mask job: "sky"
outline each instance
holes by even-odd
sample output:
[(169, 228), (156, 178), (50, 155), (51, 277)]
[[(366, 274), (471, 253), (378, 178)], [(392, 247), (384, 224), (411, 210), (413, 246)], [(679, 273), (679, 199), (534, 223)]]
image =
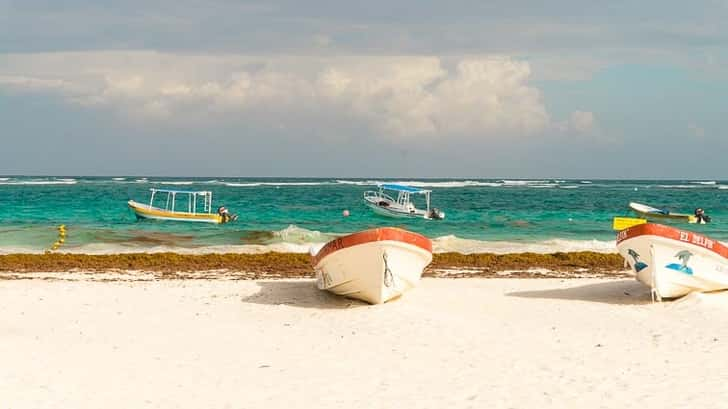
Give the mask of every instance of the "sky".
[(0, 0), (0, 175), (122, 175), (276, 177), (628, 178), (696, 179), (728, 179), (728, 137), (728, 1), (614, 1), (608, 2), (512, 0), (481, 1), (371, 0), (364, 2), (325, 0), (291, 1), (85, 0)]

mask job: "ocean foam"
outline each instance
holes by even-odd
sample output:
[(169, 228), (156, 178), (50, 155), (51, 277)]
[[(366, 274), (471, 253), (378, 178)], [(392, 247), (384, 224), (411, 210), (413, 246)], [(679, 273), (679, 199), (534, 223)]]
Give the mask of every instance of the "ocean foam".
[(382, 181), (372, 180), (362, 181), (336, 180), (336, 183), (340, 184), (362, 186), (375, 186), (387, 183), (404, 185), (413, 187), (428, 188), (452, 188), (475, 187), (501, 187), (505, 184), (501, 182), (487, 182), (471, 180), (434, 181), (403, 180), (399, 181)]
[(194, 181), (152, 181), (154, 182), (150, 182), (154, 184), (167, 185), (191, 185), (195, 183)]
[(230, 187), (245, 187), (268, 186), (276, 187), (285, 186), (312, 186), (327, 185), (331, 182), (224, 182), (223, 184)]
[[(693, 184), (691, 185), (657, 185), (658, 188), (673, 189), (697, 189), (706, 188), (706, 186), (702, 185)], [(712, 188), (714, 186), (707, 186)]]
[(77, 180), (26, 180), (24, 181), (12, 181), (0, 182), (1, 185), (70, 185), (77, 184)]
[[(151, 246), (140, 243), (90, 243), (78, 246), (64, 246), (62, 252), (78, 254), (108, 254), (173, 252), (183, 254), (262, 253), (269, 252), (298, 253), (307, 253), (312, 246), (319, 246), (341, 235), (340, 234), (324, 233), (305, 229), (292, 225), (284, 229), (272, 232), (269, 237), (261, 243), (199, 246), (191, 247), (168, 245), (157, 245)], [(528, 252), (543, 254), (562, 252), (592, 251), (602, 253), (616, 253), (615, 241), (553, 239), (536, 242), (487, 241), (461, 238), (451, 235), (433, 238), (433, 253), (453, 252), (467, 254), (488, 253), (503, 254)], [(0, 254), (25, 253), (42, 254), (46, 248), (18, 247), (0, 247)]]
[(469, 180), (464, 180), (460, 181), (445, 181), (439, 182), (417, 181), (405, 181), (393, 182), (399, 184), (415, 187), (428, 187), (451, 188), (474, 187), (498, 187), (503, 186), (503, 183), (495, 182), (484, 182)]
[(526, 185), (527, 187), (532, 188), (554, 188), (559, 186), (559, 185), (555, 183), (551, 183), (549, 184), (534, 184)]
[(336, 183), (341, 184), (347, 185), (366, 186), (375, 186), (382, 182), (379, 182), (375, 180), (359, 181), (341, 180), (336, 180)]
[(224, 185), (231, 187), (250, 187), (259, 186), (262, 184), (258, 183), (241, 183), (225, 182)]
[(602, 253), (616, 253), (615, 241), (553, 239), (537, 242), (484, 241), (478, 240), (459, 238), (453, 235), (448, 235), (433, 239), (433, 252), (438, 253), (453, 252), (465, 254), (484, 253), (490, 253), (501, 254), (530, 252), (535, 253), (546, 254), (560, 252), (592, 251)]
[(327, 242), (339, 236), (340, 235), (326, 233), (322, 233), (318, 231), (310, 230), (293, 225), (291, 225), (281, 230), (272, 232), (272, 236), (276, 242), (294, 244), (294, 245), (308, 243), (306, 244)]

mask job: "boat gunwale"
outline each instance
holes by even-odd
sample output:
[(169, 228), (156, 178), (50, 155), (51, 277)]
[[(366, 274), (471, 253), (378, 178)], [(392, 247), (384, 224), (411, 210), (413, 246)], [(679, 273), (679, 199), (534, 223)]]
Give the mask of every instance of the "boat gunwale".
[(617, 233), (616, 245), (618, 245), (628, 240), (644, 236), (654, 236), (672, 240), (682, 243), (693, 245), (712, 252), (724, 258), (728, 258), (728, 247), (719, 241), (708, 237), (704, 235), (660, 224), (652, 223), (647, 223), (628, 228)]
[(337, 251), (355, 246), (372, 242), (387, 241), (395, 241), (415, 246), (432, 254), (432, 243), (430, 239), (420, 234), (408, 231), (403, 229), (390, 227), (383, 227), (362, 231), (334, 239), (325, 244), (316, 254), (311, 256), (312, 265), (315, 267), (319, 265), (323, 259)]

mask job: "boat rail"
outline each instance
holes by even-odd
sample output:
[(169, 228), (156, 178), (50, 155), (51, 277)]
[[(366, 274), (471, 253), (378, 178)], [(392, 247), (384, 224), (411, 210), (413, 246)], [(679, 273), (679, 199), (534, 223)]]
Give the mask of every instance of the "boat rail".
[(155, 196), (158, 193), (167, 194), (164, 210), (168, 211), (175, 212), (176, 195), (187, 195), (187, 213), (194, 214), (198, 214), (197, 209), (198, 196), (203, 199), (202, 213), (212, 214), (212, 191), (196, 191), (174, 190), (150, 188), (151, 194), (149, 205), (152, 209)]
[(375, 200), (382, 199), (387, 200), (393, 203), (396, 203), (396, 200), (390, 196), (380, 191), (365, 191), (364, 194), (364, 198), (366, 199)]

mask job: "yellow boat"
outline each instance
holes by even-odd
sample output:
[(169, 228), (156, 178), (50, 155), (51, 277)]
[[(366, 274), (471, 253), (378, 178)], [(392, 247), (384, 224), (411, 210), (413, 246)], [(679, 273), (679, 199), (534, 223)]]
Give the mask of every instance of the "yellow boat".
[[(214, 214), (212, 211), (212, 192), (208, 191), (191, 191), (169, 190), (156, 189), (152, 188), (149, 204), (140, 203), (133, 200), (128, 200), (128, 206), (135, 214), (138, 219), (150, 219), (174, 221), (197, 222), (221, 224), (236, 220), (237, 215), (230, 215), (225, 207), (220, 207)], [(157, 193), (166, 194), (166, 200), (164, 208), (154, 206), (154, 200)], [(175, 209), (177, 195), (186, 196), (186, 211)], [(199, 213), (197, 205), (200, 198), (202, 201), (201, 211)]]

